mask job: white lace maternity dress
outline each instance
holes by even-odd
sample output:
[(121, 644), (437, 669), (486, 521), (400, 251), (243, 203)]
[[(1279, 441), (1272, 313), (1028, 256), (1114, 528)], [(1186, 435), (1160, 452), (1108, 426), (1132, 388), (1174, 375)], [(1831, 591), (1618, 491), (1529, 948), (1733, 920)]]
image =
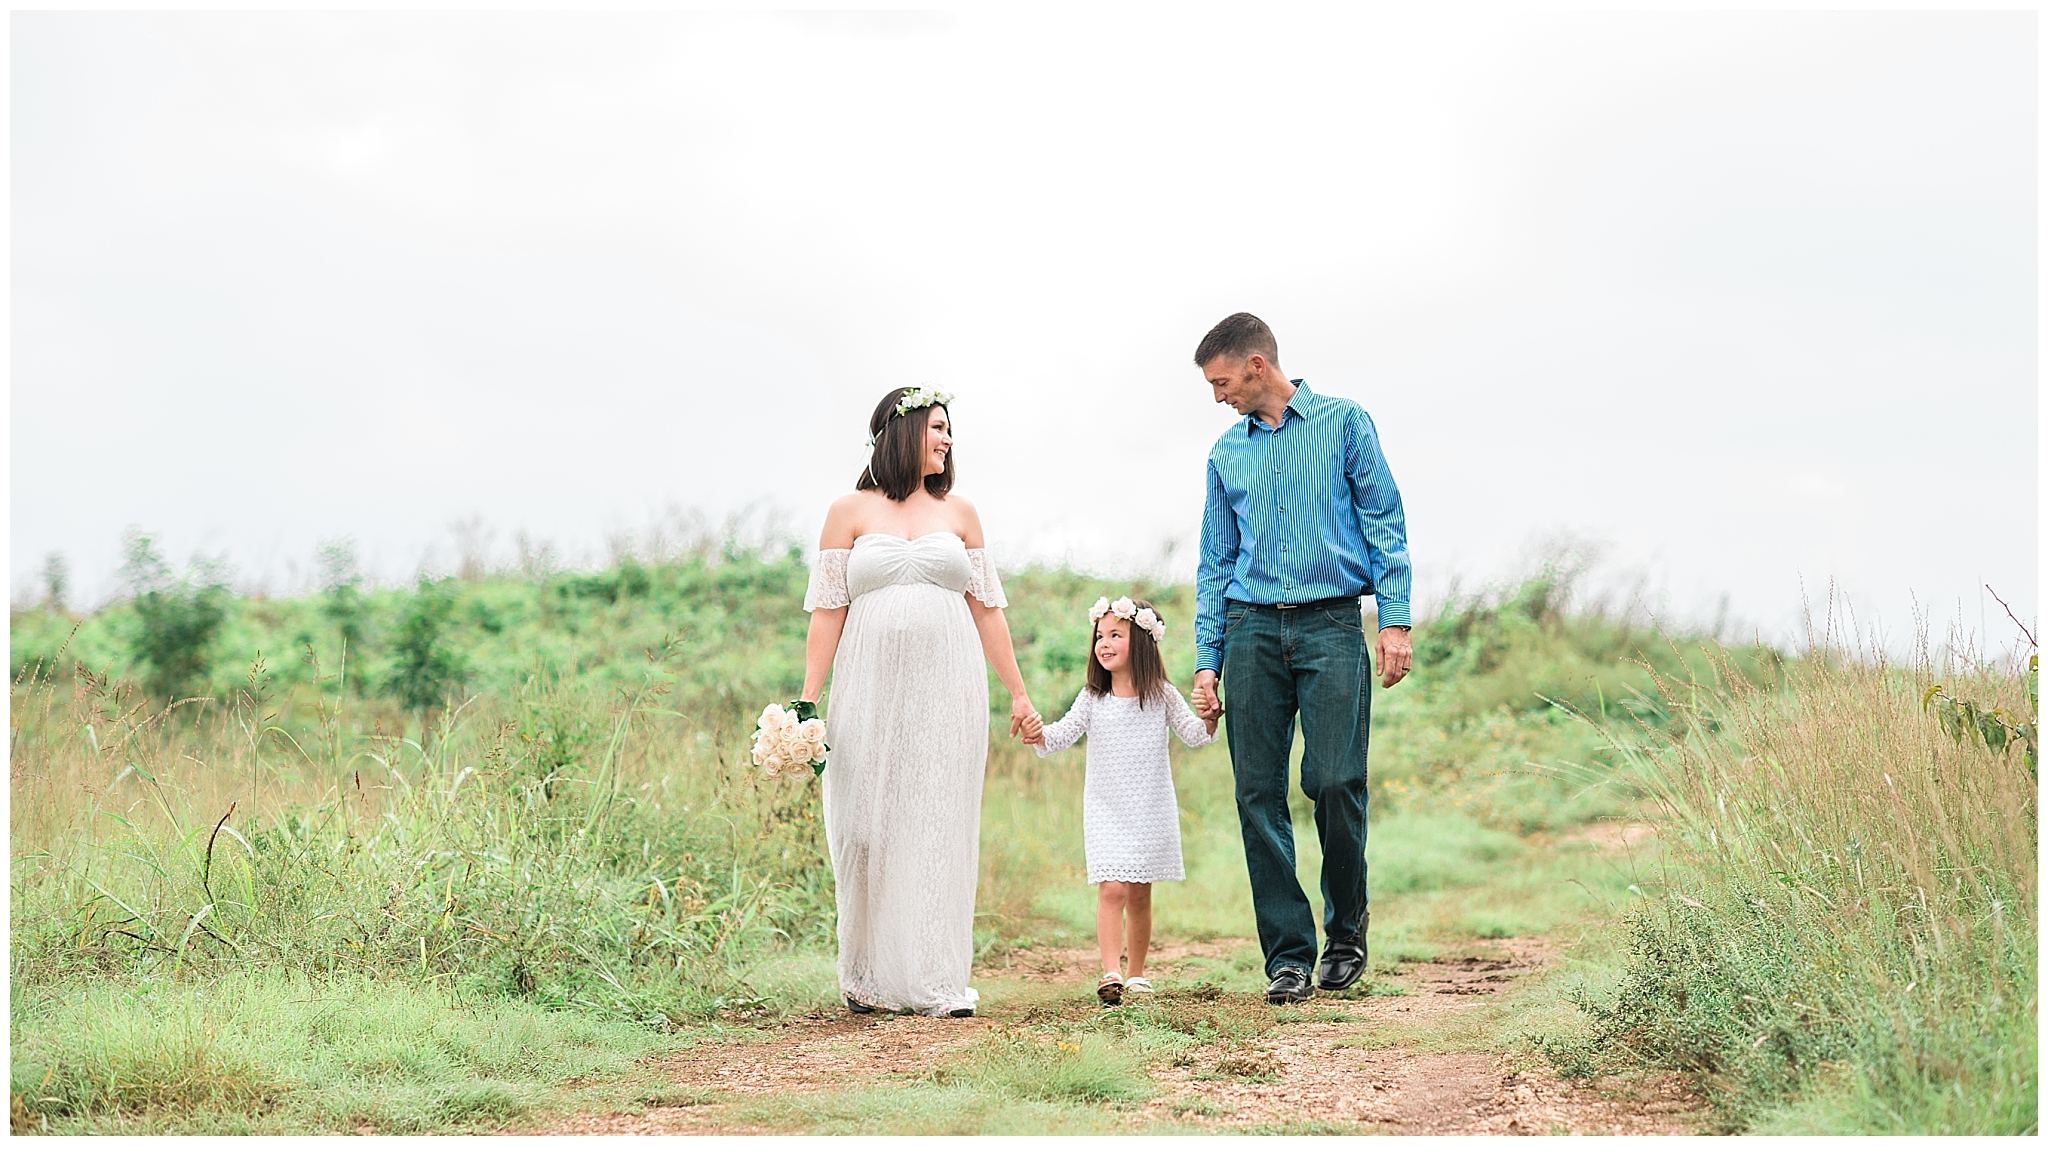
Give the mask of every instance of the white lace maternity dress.
[(827, 719), (830, 750), (822, 780), (824, 819), (837, 890), (840, 984), (845, 994), (866, 1005), (938, 1015), (973, 1006), (978, 995), (968, 984), (977, 875), (979, 813), (988, 746), (989, 708), (985, 658), (964, 592), (993, 608), (1008, 604), (985, 550), (968, 550), (959, 536), (939, 531), (910, 541), (889, 534), (862, 534), (850, 550), (820, 550), (813, 568), (805, 610), (850, 606), (834, 661)]
[(1145, 709), (1140, 699), (1097, 694), (1084, 689), (1065, 717), (1045, 727), (1041, 758), (1069, 747), (1085, 733), (1089, 737), (1084, 792), (1084, 835), (1089, 883), (1116, 881), (1145, 883), (1184, 879), (1177, 805), (1168, 754), (1169, 728), (1190, 747), (1202, 747), (1215, 739), (1176, 688), (1167, 685), (1165, 700)]

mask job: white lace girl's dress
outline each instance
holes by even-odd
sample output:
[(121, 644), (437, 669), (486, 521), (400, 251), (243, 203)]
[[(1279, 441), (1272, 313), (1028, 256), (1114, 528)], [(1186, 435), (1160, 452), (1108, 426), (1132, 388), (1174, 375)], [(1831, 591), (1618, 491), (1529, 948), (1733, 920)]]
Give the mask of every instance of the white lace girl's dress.
[(1184, 878), (1177, 805), (1168, 756), (1168, 728), (1192, 749), (1215, 740), (1175, 687), (1165, 686), (1165, 701), (1144, 709), (1138, 697), (1126, 698), (1084, 690), (1064, 718), (1045, 727), (1040, 757), (1066, 749), (1084, 733), (1089, 736), (1084, 793), (1084, 830), (1089, 882), (1117, 881), (1146, 883)]
[(824, 820), (836, 883), (840, 980), (842, 992), (869, 1006), (941, 1015), (977, 1002), (969, 982), (978, 862), (978, 829), (989, 732), (986, 662), (965, 593), (992, 608), (1008, 604), (985, 550), (968, 550), (958, 536), (940, 531), (911, 540), (884, 534), (862, 534), (850, 549), (820, 550), (813, 567), (805, 610), (850, 606), (836, 653), (827, 710), (829, 753), (821, 782)]

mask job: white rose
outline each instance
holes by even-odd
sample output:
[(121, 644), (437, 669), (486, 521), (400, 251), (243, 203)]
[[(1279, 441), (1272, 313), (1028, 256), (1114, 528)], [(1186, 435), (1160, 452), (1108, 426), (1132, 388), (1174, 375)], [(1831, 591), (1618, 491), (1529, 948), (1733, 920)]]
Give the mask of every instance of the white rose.
[(1098, 620), (1111, 609), (1109, 599), (1105, 597), (1099, 597), (1089, 611), (1089, 615), (1091, 622)]
[(814, 746), (822, 744), (825, 738), (825, 722), (821, 719), (814, 718), (800, 724), (799, 731), (804, 741), (809, 744)]
[(1121, 597), (1109, 606), (1109, 612), (1115, 616), (1128, 620), (1136, 613), (1135, 603), (1128, 597)]
[(827, 752), (823, 742), (818, 742), (811, 745), (808, 751), (807, 762), (815, 764), (823, 761)]
[(757, 727), (764, 731), (773, 731), (779, 727), (785, 714), (784, 708), (779, 704), (770, 704), (763, 711), (757, 720)]
[(765, 757), (762, 747), (757, 743), (750, 752), (752, 763), (756, 766), (764, 765)]

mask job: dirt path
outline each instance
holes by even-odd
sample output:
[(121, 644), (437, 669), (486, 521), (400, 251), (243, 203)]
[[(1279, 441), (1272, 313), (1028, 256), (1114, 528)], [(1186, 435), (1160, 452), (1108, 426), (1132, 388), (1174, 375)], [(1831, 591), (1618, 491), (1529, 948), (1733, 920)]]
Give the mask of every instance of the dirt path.
[[(1119, 1128), (1164, 1124), (1221, 1131), (1314, 1126), (1400, 1134), (1684, 1134), (1697, 1130), (1702, 1106), (1677, 1077), (1569, 1081), (1513, 1055), (1374, 1048), (1364, 1041), (1374, 1024), (1424, 1028), (1468, 1013), (1546, 963), (1550, 951), (1541, 939), (1491, 941), (1454, 957), (1406, 964), (1396, 974), (1403, 993), (1317, 1000), (1285, 1013), (1252, 996), (1162, 982), (1161, 1005), (1182, 1016), (1225, 1012), (1269, 1016), (1261, 1031), (1195, 1048), (1147, 1070), (1159, 1093), (1138, 1108), (1118, 1111)], [(1037, 997), (990, 1001), (983, 1015), (965, 1021), (825, 1012), (768, 1026), (772, 1039), (698, 1045), (647, 1065), (648, 1079), (674, 1086), (643, 1109), (629, 1113), (561, 1116), (521, 1130), (591, 1134), (747, 1133), (764, 1130), (728, 1119), (736, 1102), (830, 1092), (857, 1084), (918, 1078), (998, 1032), (1083, 1021), (1101, 1011), (1084, 997), (1094, 964), (1092, 950), (1018, 951), (975, 973), (985, 988), (1007, 978)], [(1196, 969), (1191, 964), (1226, 957), (1243, 943), (1167, 944), (1153, 956), (1155, 977)]]

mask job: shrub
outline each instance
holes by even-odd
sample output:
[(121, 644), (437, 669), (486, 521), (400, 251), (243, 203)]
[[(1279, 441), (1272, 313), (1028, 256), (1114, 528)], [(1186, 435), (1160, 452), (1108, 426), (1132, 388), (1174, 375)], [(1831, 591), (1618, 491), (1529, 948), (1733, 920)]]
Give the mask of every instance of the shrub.
[(436, 581), (423, 575), (403, 614), (393, 649), (393, 664), (385, 686), (408, 709), (422, 710), (440, 704), (459, 691), (467, 673), (463, 660), (444, 635), (454, 606), (451, 578)]
[(353, 541), (345, 538), (322, 543), (318, 555), (322, 613), (338, 633), (344, 684), (361, 691), (368, 684), (364, 674), (364, 600), (361, 590), (361, 575)]
[(200, 559), (182, 576), (173, 573), (150, 537), (132, 529), (126, 537), (123, 573), (132, 595), (136, 624), (131, 653), (143, 667), (143, 684), (152, 698), (167, 699), (204, 692), (211, 674), (211, 650), (226, 620), (230, 599), (222, 562)]

